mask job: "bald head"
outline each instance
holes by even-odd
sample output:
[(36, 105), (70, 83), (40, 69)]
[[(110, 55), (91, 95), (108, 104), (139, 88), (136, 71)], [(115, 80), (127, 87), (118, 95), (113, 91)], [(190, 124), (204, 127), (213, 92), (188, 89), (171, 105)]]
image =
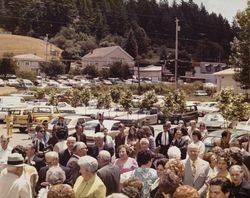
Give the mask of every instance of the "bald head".
[(99, 168), (100, 168), (110, 163), (111, 159), (111, 155), (108, 151), (104, 150), (103, 150), (99, 152), (98, 159), (98, 164)]

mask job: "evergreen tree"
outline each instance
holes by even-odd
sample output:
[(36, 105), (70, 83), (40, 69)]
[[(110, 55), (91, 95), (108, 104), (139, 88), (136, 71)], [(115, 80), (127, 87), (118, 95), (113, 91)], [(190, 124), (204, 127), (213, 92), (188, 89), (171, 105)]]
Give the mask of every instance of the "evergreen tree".
[(125, 48), (126, 52), (128, 52), (132, 57), (136, 58), (138, 54), (138, 48), (134, 33), (134, 32), (131, 28), (130, 30), (125, 44)]
[(240, 82), (242, 88), (245, 89), (250, 89), (250, 47), (249, 49), (250, 43), (250, 1), (248, 1), (248, 6), (246, 10), (237, 14), (236, 17), (239, 29), (239, 31), (233, 42), (231, 46), (232, 52), (231, 56), (230, 57), (230, 61), (231, 65), (235, 68), (236, 73), (235, 75), (235, 79)]

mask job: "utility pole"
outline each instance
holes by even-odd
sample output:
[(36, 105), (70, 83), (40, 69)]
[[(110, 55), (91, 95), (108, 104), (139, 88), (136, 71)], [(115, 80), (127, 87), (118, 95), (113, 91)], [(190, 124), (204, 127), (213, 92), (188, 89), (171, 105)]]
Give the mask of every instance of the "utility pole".
[(175, 49), (175, 86), (177, 90), (178, 86), (178, 74), (177, 76), (178, 72), (178, 31), (180, 31), (180, 26), (178, 25), (179, 21), (176, 17), (175, 23), (176, 21), (176, 34)]
[(45, 53), (45, 57), (47, 63), (48, 56), (47, 58), (48, 46), (48, 34), (46, 34), (46, 36), (44, 40), (45, 40), (46, 44)]
[(138, 80), (138, 91), (139, 95), (141, 92), (141, 88), (140, 75), (140, 68), (139, 64), (140, 66), (139, 61), (139, 57), (137, 54), (136, 61), (137, 66)]

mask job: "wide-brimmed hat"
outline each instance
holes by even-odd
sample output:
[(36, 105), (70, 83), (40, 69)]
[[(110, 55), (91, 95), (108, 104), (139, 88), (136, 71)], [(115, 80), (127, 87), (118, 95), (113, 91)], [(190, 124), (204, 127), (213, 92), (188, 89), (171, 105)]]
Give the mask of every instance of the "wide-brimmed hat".
[(20, 167), (24, 166), (24, 159), (22, 155), (18, 153), (13, 153), (8, 156), (7, 165)]

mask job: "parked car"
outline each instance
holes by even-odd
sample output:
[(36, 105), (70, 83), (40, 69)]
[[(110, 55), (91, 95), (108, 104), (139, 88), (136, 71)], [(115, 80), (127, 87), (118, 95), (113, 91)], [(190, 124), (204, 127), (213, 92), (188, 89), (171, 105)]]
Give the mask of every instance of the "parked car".
[(250, 131), (250, 118), (246, 121), (238, 122), (237, 126), (236, 124), (236, 129), (240, 129)]
[[(74, 114), (76, 115), (66, 115), (64, 116), (64, 120), (68, 128), (69, 135), (73, 134), (75, 131), (75, 126), (78, 124), (84, 124), (84, 123), (89, 121), (93, 119), (89, 118), (91, 117), (78, 115)], [(49, 120), (48, 126), (48, 130), (51, 131), (52, 131), (53, 127), (58, 121), (58, 118), (60, 117), (57, 117), (53, 118), (50, 122)]]
[(5, 81), (2, 79), (0, 79), (0, 87), (4, 87), (5, 85)]
[(201, 121), (205, 123), (206, 125), (207, 130), (210, 131), (214, 131), (220, 129), (226, 128), (229, 127), (230, 123), (229, 121), (225, 120), (223, 116), (219, 113), (217, 112), (213, 112), (215, 113), (210, 113), (205, 115), (202, 119)]
[[(224, 130), (220, 129), (221, 130), (217, 130), (210, 133), (208, 135), (203, 141), (203, 142), (205, 145), (207, 151), (212, 149), (215, 145), (215, 142), (219, 139), (221, 139), (221, 135)], [(230, 131), (231, 133), (231, 138), (229, 144), (237, 144), (238, 142), (242, 142), (242, 141), (250, 132), (245, 130), (234, 129)]]
[(204, 90), (196, 90), (194, 93), (195, 96), (207, 96), (208, 95), (206, 91)]
[(199, 116), (202, 117), (206, 114), (208, 113), (217, 112), (219, 111), (218, 104), (217, 102), (202, 102), (197, 105)]
[(20, 82), (16, 79), (8, 79), (7, 81), (7, 85), (11, 87), (20, 87)]
[(26, 100), (31, 100), (36, 98), (35, 93), (37, 92), (31, 91), (26, 91), (22, 93), (11, 94), (11, 96), (17, 96), (22, 97)]
[(185, 122), (189, 122), (191, 120), (198, 120), (198, 111), (197, 106), (193, 104), (194, 105), (187, 105), (185, 111), (182, 113), (175, 113), (170, 116), (166, 116), (161, 112), (158, 113), (158, 123), (164, 124), (166, 120), (172, 121), (170, 122), (173, 124), (178, 124), (179, 120), (183, 120)]
[[(93, 145), (94, 141), (94, 137), (95, 131), (96, 126), (100, 123), (99, 122), (98, 120), (90, 120), (92, 121), (88, 121), (83, 124), (84, 128), (84, 133), (86, 134), (87, 138), (87, 142), (88, 146)], [(116, 135), (117, 133), (118, 135), (119, 131), (118, 129), (121, 122), (117, 120), (104, 120), (103, 123), (104, 127), (108, 129), (109, 133), (110, 136), (114, 139)]]

